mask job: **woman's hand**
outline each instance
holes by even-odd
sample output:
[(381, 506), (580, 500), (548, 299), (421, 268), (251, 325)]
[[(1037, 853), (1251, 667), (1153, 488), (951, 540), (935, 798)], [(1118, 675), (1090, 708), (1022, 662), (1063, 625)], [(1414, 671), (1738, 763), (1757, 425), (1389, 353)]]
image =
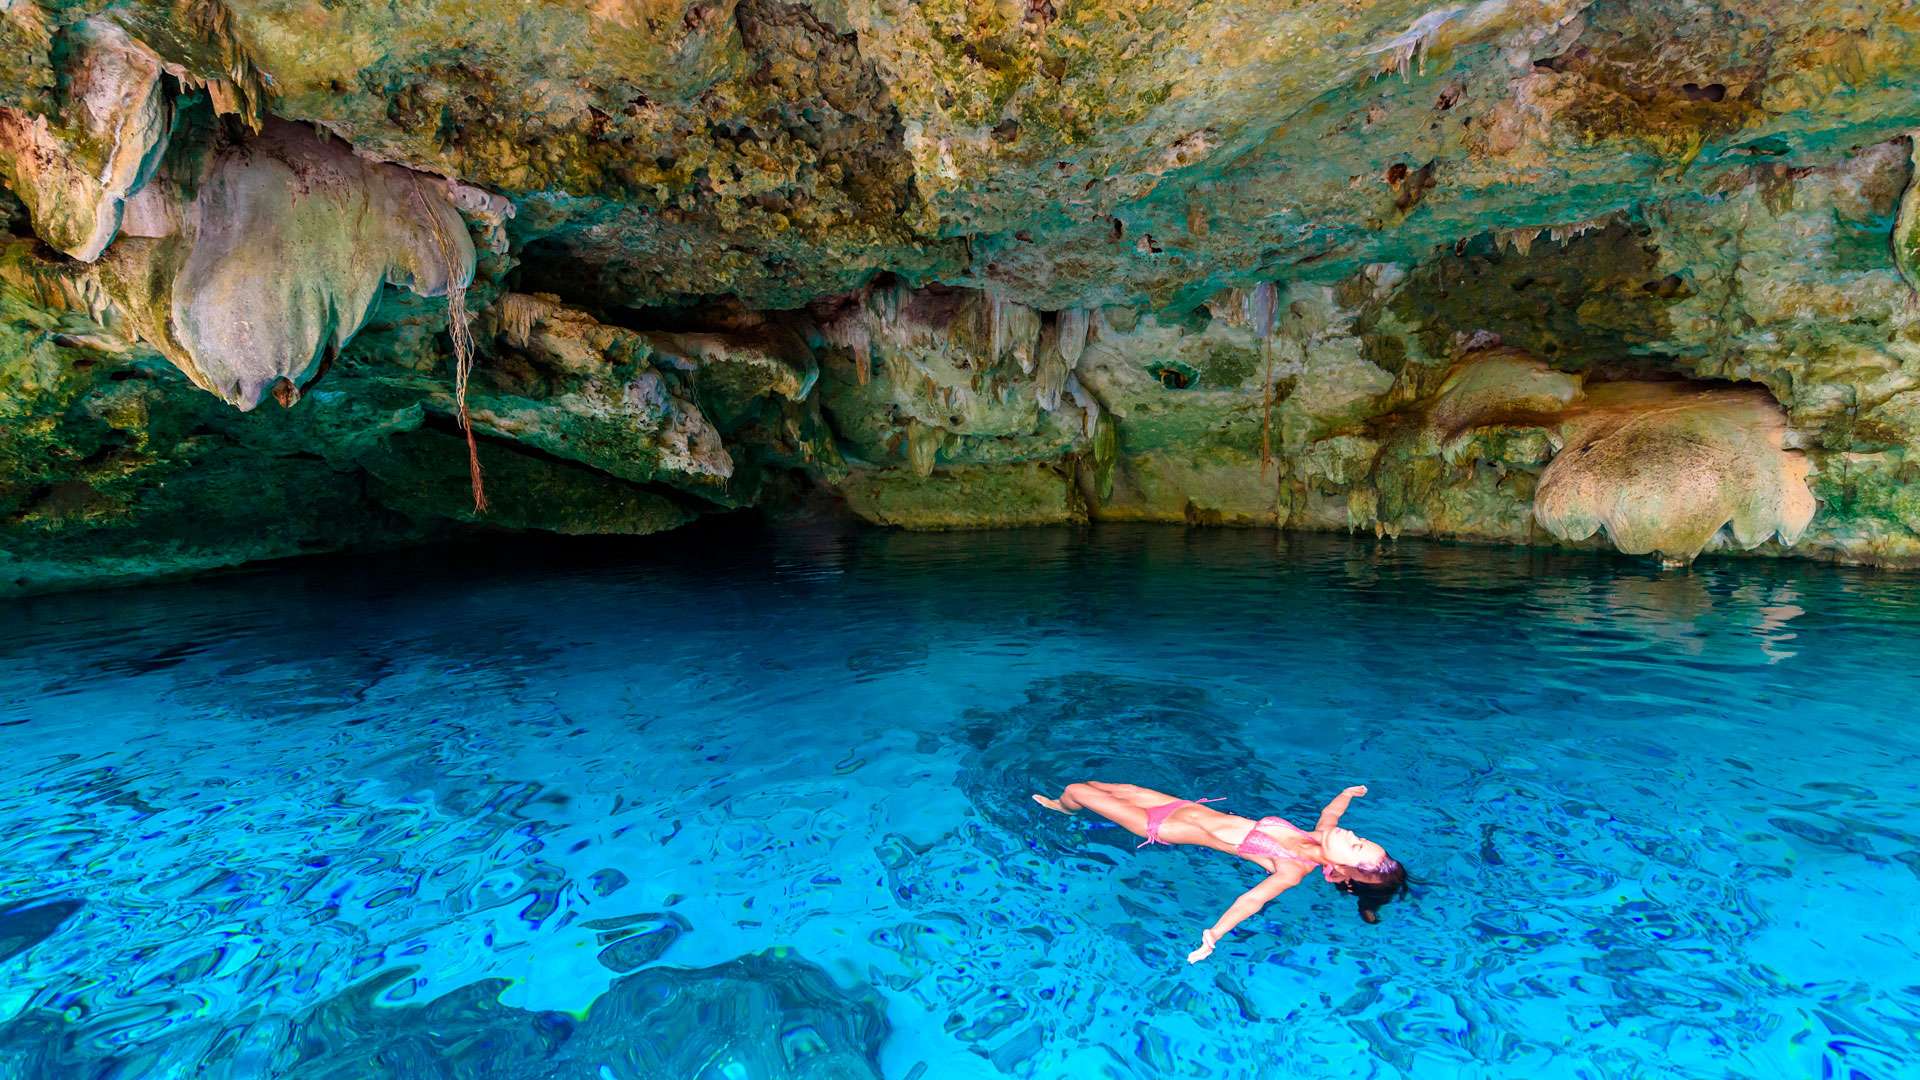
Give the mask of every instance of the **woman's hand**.
[(1201, 947), (1190, 952), (1187, 958), (1189, 964), (1195, 963), (1209, 956), (1213, 951), (1219, 938), (1210, 927), (1209, 929), (1203, 930), (1202, 939), (1203, 943)]
[(1366, 796), (1368, 789), (1364, 786), (1357, 785), (1346, 788), (1324, 807), (1316, 823), (1314, 831), (1319, 834), (1337, 826), (1341, 818), (1353, 799)]

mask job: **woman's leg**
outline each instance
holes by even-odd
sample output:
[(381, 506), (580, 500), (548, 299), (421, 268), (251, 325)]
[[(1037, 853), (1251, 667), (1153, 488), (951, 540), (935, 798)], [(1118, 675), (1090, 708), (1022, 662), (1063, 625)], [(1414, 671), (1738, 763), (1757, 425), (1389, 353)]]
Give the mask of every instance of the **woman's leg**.
[(1070, 814), (1082, 809), (1091, 810), (1142, 837), (1146, 836), (1147, 812), (1149, 807), (1175, 801), (1173, 797), (1130, 785), (1116, 785), (1091, 782), (1069, 784), (1057, 800), (1036, 794), (1031, 797), (1041, 805)]
[(1148, 809), (1171, 802), (1182, 801), (1181, 797), (1133, 784), (1098, 782), (1088, 781), (1085, 785)]

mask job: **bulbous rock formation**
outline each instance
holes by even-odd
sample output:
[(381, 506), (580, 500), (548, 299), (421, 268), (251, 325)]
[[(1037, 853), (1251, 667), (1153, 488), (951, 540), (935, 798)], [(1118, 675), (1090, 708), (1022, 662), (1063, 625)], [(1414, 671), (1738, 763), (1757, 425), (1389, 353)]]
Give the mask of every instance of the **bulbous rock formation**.
[(1581, 377), (1556, 370), (1521, 349), (1497, 347), (1471, 355), (1449, 371), (1426, 415), (1428, 427), (1444, 454), (1456, 456), (1465, 436), (1474, 429), (1496, 424), (1537, 423), (1558, 415), (1583, 393)]
[(375, 164), (355, 156), (345, 145), (284, 122), (271, 121), (260, 135), (222, 148), (184, 218), (190, 247), (172, 287), (171, 329), (183, 367), (195, 382), (244, 411), (253, 408), (279, 380), (301, 386), (328, 355), (339, 352), (365, 324), (384, 283), (406, 287), (422, 297), (442, 297), (471, 283), (476, 256), (464, 221), (448, 200), (444, 185), (392, 165)]
[(1672, 564), (1689, 562), (1730, 525), (1733, 542), (1750, 549), (1776, 536), (1789, 547), (1799, 539), (1815, 513), (1815, 500), (1806, 482), (1810, 464), (1803, 453), (1785, 448), (1786, 418), (1776, 402), (1762, 390), (1698, 389), (1667, 383), (1622, 383), (1594, 387), (1559, 426), (1564, 444), (1541, 475), (1533, 509), (1542, 526), (1563, 539), (1584, 540), (1603, 528), (1616, 548), (1630, 554), (1656, 553)]
[(95, 17), (71, 33), (75, 59), (64, 130), (11, 109), (0, 109), (0, 158), (39, 235), (83, 263), (98, 262), (118, 235), (154, 242), (127, 244), (101, 272), (72, 271), (90, 280), (74, 287), (96, 314), (119, 322), (178, 366), (195, 384), (246, 412), (277, 386), (300, 387), (366, 323), (384, 283), (407, 287), (420, 296), (439, 297), (464, 288), (472, 281), (476, 257), (466, 221), (453, 206), (447, 182), (356, 156), (346, 144), (299, 125), (268, 118), (262, 130), (183, 150), (163, 165), (173, 107), (161, 84), (162, 61), (113, 22)]

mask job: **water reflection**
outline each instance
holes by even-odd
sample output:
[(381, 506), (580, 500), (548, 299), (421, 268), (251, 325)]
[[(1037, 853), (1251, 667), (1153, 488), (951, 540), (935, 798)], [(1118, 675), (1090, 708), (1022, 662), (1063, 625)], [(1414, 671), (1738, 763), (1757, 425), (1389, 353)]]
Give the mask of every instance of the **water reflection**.
[(1735, 593), (1742, 601), (1756, 606), (1760, 618), (1754, 632), (1763, 640), (1762, 649), (1772, 662), (1787, 660), (1796, 655), (1796, 650), (1786, 647), (1786, 643), (1796, 640), (1797, 634), (1787, 630), (1788, 623), (1807, 613), (1805, 609), (1796, 603), (1800, 596), (1789, 586), (1779, 586), (1765, 591), (1763, 603), (1759, 587), (1744, 587)]

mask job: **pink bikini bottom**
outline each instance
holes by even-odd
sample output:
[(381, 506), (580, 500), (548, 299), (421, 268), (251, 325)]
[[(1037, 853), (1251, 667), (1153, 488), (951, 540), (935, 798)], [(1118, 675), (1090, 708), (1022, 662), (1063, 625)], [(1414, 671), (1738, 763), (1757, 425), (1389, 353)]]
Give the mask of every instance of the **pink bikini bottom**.
[(1167, 817), (1176, 810), (1184, 806), (1217, 801), (1224, 801), (1224, 797), (1193, 800), (1178, 800), (1150, 808), (1147, 810), (1146, 839), (1136, 847), (1143, 847), (1153, 843), (1166, 843), (1159, 838), (1160, 829)]

